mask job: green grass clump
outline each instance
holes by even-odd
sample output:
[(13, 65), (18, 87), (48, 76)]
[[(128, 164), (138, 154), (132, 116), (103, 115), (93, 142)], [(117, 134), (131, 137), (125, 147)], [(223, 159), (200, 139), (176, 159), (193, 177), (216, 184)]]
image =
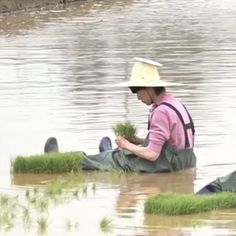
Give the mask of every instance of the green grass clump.
[(45, 173), (49, 174), (58, 173), (79, 172), (81, 170), (82, 166), (83, 155), (79, 152), (68, 152), (66, 153), (53, 153), (38, 155), (34, 155), (26, 157), (24, 156), (19, 156), (14, 159), (11, 164), (12, 164), (13, 173)]
[(209, 195), (193, 195), (173, 193), (161, 193), (152, 197), (148, 198), (145, 202), (145, 213), (155, 214), (178, 215), (191, 214), (200, 213), (208, 211), (215, 210), (231, 208), (236, 208), (236, 193), (232, 192), (222, 192), (217, 194)]
[(112, 227), (112, 219), (105, 217), (103, 217), (100, 221), (100, 228), (102, 232), (106, 233), (111, 231)]
[(114, 132), (116, 136), (121, 136), (127, 139), (128, 140), (132, 140), (132, 138), (135, 138), (137, 134), (137, 128), (132, 124), (128, 121), (129, 122), (122, 123), (118, 123), (113, 126), (112, 125), (113, 132)]

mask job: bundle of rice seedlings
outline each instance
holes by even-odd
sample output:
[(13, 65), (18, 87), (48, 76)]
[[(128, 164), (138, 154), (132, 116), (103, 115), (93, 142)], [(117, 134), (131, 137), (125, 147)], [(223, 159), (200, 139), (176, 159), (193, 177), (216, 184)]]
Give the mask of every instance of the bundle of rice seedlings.
[(136, 137), (137, 133), (137, 128), (132, 124), (128, 121), (123, 123), (120, 122), (116, 124), (113, 127), (112, 125), (113, 132), (114, 132), (116, 136), (121, 136), (127, 139), (127, 140), (132, 141), (132, 139)]
[(155, 214), (178, 215), (191, 214), (200, 213), (213, 210), (225, 209), (232, 208), (236, 208), (236, 192), (221, 192), (216, 194), (210, 195), (192, 195), (188, 194), (170, 193), (161, 193), (152, 197), (148, 198), (145, 202), (145, 213)]
[(37, 155), (27, 156), (18, 156), (11, 162), (13, 173), (48, 173), (46, 174), (61, 173), (78, 172), (81, 170), (82, 166), (83, 154), (79, 152), (67, 152), (65, 153), (53, 153)]

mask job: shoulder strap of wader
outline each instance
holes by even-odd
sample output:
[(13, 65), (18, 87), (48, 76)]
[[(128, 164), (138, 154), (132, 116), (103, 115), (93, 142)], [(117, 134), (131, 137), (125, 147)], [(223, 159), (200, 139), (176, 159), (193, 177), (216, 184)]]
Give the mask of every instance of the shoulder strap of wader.
[(170, 108), (175, 111), (179, 118), (182, 124), (184, 129), (185, 141), (185, 148), (186, 148), (190, 147), (189, 138), (188, 139), (187, 129), (192, 129), (192, 130), (193, 136), (195, 132), (194, 125), (193, 121), (189, 113), (184, 105), (183, 106), (185, 109), (189, 118), (190, 122), (186, 124), (185, 123), (183, 118), (180, 112), (172, 105), (168, 103), (164, 102), (159, 105), (165, 105), (169, 107)]
[(190, 126), (189, 128), (193, 129), (192, 130), (193, 136), (195, 133), (195, 128), (193, 120), (186, 107), (184, 107), (186, 106), (182, 104), (185, 109), (189, 119), (190, 123), (189, 122)]

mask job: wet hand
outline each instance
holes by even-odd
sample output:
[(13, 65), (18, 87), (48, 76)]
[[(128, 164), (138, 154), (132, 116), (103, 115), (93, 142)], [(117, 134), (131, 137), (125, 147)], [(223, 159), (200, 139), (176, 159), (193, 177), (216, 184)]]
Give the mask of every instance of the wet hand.
[(128, 140), (121, 136), (117, 136), (115, 140), (116, 143), (119, 148), (124, 149), (129, 149), (129, 145), (131, 144)]

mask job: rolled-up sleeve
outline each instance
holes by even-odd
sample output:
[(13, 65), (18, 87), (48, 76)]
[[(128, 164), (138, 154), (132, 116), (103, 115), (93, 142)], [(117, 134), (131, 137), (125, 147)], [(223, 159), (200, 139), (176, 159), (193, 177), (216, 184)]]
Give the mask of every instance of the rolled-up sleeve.
[(163, 146), (166, 141), (170, 139), (170, 127), (169, 118), (167, 113), (165, 109), (159, 109), (163, 107), (164, 106), (160, 106), (155, 109), (152, 114), (150, 127), (149, 132), (149, 142), (147, 148), (155, 152), (159, 152), (160, 153)]

